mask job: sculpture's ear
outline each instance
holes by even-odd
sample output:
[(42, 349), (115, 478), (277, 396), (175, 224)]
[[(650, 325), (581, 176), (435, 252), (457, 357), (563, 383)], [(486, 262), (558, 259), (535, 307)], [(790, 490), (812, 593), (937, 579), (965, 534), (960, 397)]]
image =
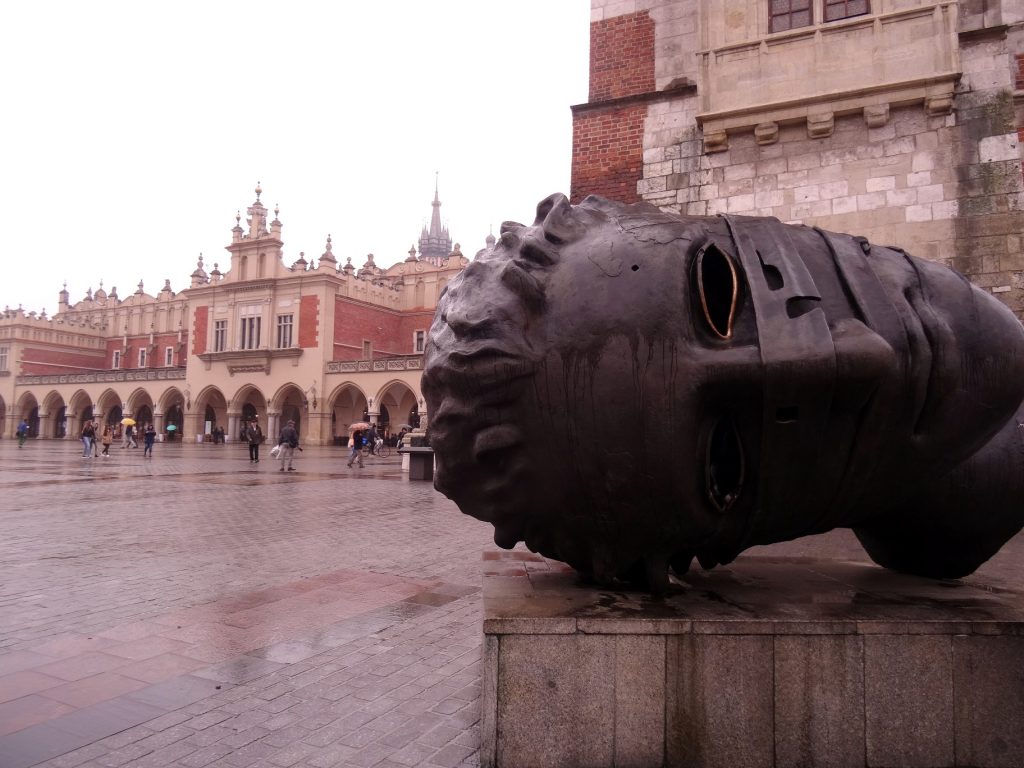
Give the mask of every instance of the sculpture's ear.
[(560, 193), (555, 193), (544, 199), (538, 204), (534, 226), (539, 226), (543, 229), (546, 239), (553, 244), (559, 244), (574, 240), (582, 234), (583, 226), (565, 195)]

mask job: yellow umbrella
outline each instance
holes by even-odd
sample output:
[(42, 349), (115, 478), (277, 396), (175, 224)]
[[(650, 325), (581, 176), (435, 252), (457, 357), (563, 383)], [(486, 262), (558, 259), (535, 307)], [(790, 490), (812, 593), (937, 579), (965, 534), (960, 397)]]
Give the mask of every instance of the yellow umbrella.
[(121, 420), (120, 424), (127, 426), (132, 426), (136, 425), (136, 420), (126, 417)]

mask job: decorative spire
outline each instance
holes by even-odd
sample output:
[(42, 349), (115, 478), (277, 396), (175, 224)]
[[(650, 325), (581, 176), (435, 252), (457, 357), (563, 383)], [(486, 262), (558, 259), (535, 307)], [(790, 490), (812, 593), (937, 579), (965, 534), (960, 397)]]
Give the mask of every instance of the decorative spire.
[(352, 260), (350, 256), (347, 258), (345, 266), (343, 267), (343, 271), (347, 274), (351, 275), (355, 270), (354, 266), (351, 264)]
[(267, 225), (267, 210), (260, 200), (262, 191), (259, 181), (255, 189), (256, 195), (256, 200), (252, 205), (247, 208), (247, 222), (249, 225), (249, 232), (248, 237), (254, 239), (261, 237), (268, 234)]
[(328, 234), (326, 244), (325, 251), (320, 257), (322, 265), (325, 261), (336, 264), (336, 260), (332, 251), (332, 239), (330, 234)]
[(137, 285), (136, 295), (140, 295), (144, 292), (143, 288), (144, 282), (143, 284), (143, 280), (140, 279), (139, 283)]
[(197, 269), (189, 276), (192, 278), (191, 287), (196, 287), (208, 283), (209, 279), (204, 268), (204, 263), (203, 254), (200, 252), (197, 262)]
[(413, 262), (417, 261), (415, 245), (413, 245), (408, 252), (408, 257), (404, 260), (407, 262)]
[(452, 244), (447, 228), (443, 227), (440, 214), (439, 185), (439, 173), (435, 172), (435, 194), (432, 204), (432, 211), (429, 229), (425, 227), (419, 241), (419, 248), (420, 260), (439, 266), (444, 262), (451, 250)]

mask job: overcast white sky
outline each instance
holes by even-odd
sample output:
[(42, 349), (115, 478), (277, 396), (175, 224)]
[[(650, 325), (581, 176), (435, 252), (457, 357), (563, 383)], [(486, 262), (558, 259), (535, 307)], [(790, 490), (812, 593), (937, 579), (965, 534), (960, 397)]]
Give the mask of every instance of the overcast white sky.
[(5, 257), (0, 304), (54, 314), (63, 280), (74, 303), (100, 284), (126, 298), (141, 279), (152, 296), (169, 277), (173, 291), (185, 289), (199, 253), (225, 270), (235, 212), (251, 205), (258, 180), (268, 209), (280, 204), (286, 264), (303, 252), (319, 258), (329, 232), (340, 263), (349, 255), (359, 267), (371, 251), (382, 267), (404, 258), (430, 216), (436, 170), (440, 175), (441, 212), (453, 238), (471, 257), (504, 219), (532, 222), (536, 203), (553, 191), (569, 192), (572, 105), (587, 99), (589, 0), (391, 0), (387, 2), (288, 2), (186, 0), (170, 3), (59, 0), (7, 4), (0, 34), (0, 63), (4, 84), (0, 115), (0, 203)]

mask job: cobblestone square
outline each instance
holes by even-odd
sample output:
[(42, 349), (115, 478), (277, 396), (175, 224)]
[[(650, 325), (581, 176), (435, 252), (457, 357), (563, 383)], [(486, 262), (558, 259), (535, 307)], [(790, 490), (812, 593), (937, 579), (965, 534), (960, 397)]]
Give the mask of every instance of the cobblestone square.
[[(464, 516), (428, 483), (408, 481), (397, 458), (369, 459), (364, 470), (346, 468), (344, 448), (308, 447), (297, 457), (295, 473), (282, 472), (272, 459), (251, 465), (244, 445), (157, 444), (153, 459), (143, 458), (141, 449), (112, 449), (112, 458), (83, 459), (77, 441), (31, 441), (23, 448), (0, 440), (0, 515), (4, 532), (0, 547), (0, 768), (100, 766), (187, 766), (331, 768), (335, 766), (474, 766), (478, 764), (481, 675), (481, 551), (491, 547), (491, 527)], [(822, 556), (861, 561), (865, 558), (851, 533), (839, 532), (753, 550), (747, 556), (774, 554)], [(1020, 585), (1024, 572), (1020, 535), (969, 580), (997, 587)]]

